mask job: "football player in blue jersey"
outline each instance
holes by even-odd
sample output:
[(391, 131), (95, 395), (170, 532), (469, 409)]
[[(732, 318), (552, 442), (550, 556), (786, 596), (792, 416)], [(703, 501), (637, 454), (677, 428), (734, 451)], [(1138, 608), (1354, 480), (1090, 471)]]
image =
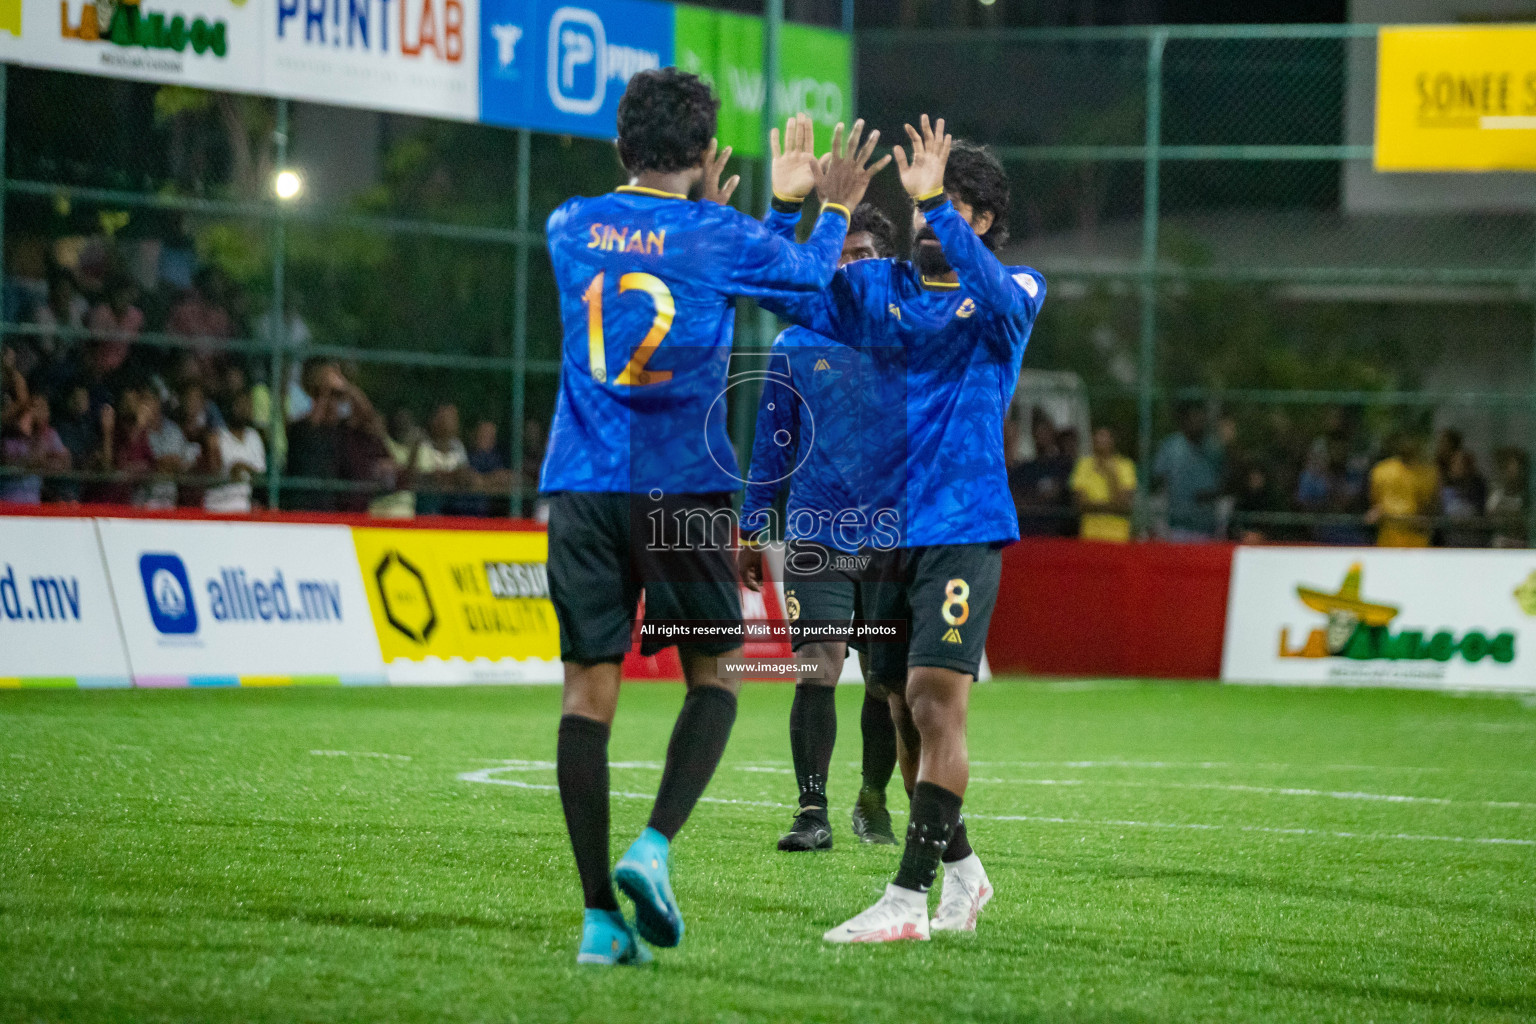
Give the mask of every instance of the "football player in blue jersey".
[[(825, 202), (808, 242), (799, 246), (722, 203), (734, 184), (717, 185), (727, 152), (715, 155), (717, 99), (699, 77), (669, 68), (634, 75), (617, 110), (618, 153), (630, 183), (605, 196), (570, 199), (550, 216), (545, 234), (562, 305), (563, 351), (558, 397), (539, 489), (550, 497), (548, 570), (566, 671), (557, 746), (557, 779), (587, 908), (577, 961), (594, 964), (637, 963), (650, 958), (618, 908), (613, 882), (634, 901), (638, 935), (656, 946), (677, 946), (685, 930), (669, 879), (670, 845), (718, 766), (736, 714), (737, 681), (721, 677), (716, 658), (739, 652), (742, 643), (730, 495), (740, 483), (723, 416), (736, 296), (822, 288), (834, 273), (851, 211), (888, 157), (870, 167), (877, 132), (861, 143), (862, 122), (856, 122), (844, 146), (842, 125), (834, 131), (832, 152), (818, 161), (811, 151), (808, 122), (793, 119), (774, 186), (791, 199), (816, 189)], [(609, 875), (609, 783), (607, 747), (625, 655), (643, 590), (648, 631), (641, 644), (647, 654), (677, 643), (687, 686), (648, 826)], [(659, 635), (654, 627), (671, 625), (688, 633)], [(706, 202), (688, 198), (703, 186)]]
[[(786, 614), (795, 628), (791, 644), (804, 669), (796, 687), (790, 714), (790, 744), (800, 803), (790, 830), (777, 843), (781, 852), (826, 849), (832, 846), (826, 784), (837, 731), (835, 691), (850, 644), (812, 631), (859, 622), (863, 603), (862, 569), (869, 559), (867, 534), (881, 515), (899, 516), (901, 494), (886, 495), (901, 479), (904, 424), (892, 424), (891, 407), (902, 407), (899, 360), (876, 360), (866, 351), (837, 344), (801, 327), (789, 327), (774, 341), (761, 398), (741, 523), (743, 542), (739, 558), (745, 585), (756, 590), (762, 585), (762, 541), (771, 538), (774, 502), (785, 483), (789, 489), (783, 532), (786, 543), (784, 574)], [(860, 719), (863, 744), (862, 784), (852, 812), (853, 833), (863, 842), (895, 844), (885, 790), (897, 763), (896, 739), (885, 687), (870, 675), (868, 646), (856, 640), (867, 689)], [(895, 251), (895, 227), (884, 214), (866, 202), (853, 212), (840, 263), (890, 257)], [(896, 366), (896, 396), (876, 378)], [(777, 198), (770, 226), (783, 228), (785, 211)]]
[[(829, 286), (817, 295), (786, 294), (763, 301), (766, 307), (830, 339), (879, 352), (896, 345), (904, 356), (906, 381), (906, 511), (897, 545), (876, 552), (867, 618), (910, 621), (908, 645), (871, 644), (874, 678), (899, 680), (890, 700), (905, 777), (913, 784), (910, 817), (900, 869), (878, 903), (823, 936), (831, 942), (927, 939), (932, 930), (972, 930), (993, 889), (968, 840), (960, 809), (969, 777), (966, 725), (969, 691), (979, 667), (1000, 577), (1001, 547), (1018, 538), (1016, 513), (1007, 486), (1002, 427), (1031, 329), (1045, 295), (1045, 279), (1031, 268), (1005, 266), (994, 253), (1006, 238), (1009, 201), (1008, 179), (997, 159), (982, 147), (954, 140), (924, 115), (920, 130), (907, 126), (911, 151), (895, 150), (902, 184), (914, 202), (912, 262), (861, 261), (840, 269)], [(942, 863), (945, 877), (938, 911), (930, 921), (926, 898)], [(905, 665), (889, 665), (892, 656), (904, 657)]]

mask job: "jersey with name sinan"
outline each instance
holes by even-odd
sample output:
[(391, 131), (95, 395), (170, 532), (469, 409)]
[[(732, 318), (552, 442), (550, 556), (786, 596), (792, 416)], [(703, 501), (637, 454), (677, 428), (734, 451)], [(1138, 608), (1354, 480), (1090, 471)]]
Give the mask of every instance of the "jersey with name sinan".
[(1045, 280), (1035, 269), (1003, 265), (947, 201), (925, 215), (959, 280), (956, 284), (925, 282), (912, 262), (861, 260), (840, 269), (827, 289), (813, 295), (781, 294), (762, 300), (764, 306), (797, 324), (842, 343), (879, 352), (898, 345), (905, 353), (906, 399), (906, 511), (900, 547), (1006, 542), (1018, 539), (1017, 512), (1008, 488), (1002, 429), (1032, 327), (1045, 295)]
[(786, 539), (805, 539), (849, 553), (866, 546), (895, 547), (905, 515), (904, 463), (905, 425), (891, 410), (904, 408), (905, 382), (902, 351), (876, 352), (844, 345), (800, 327), (790, 327), (775, 339), (763, 383), (741, 523), (745, 535), (772, 527), (771, 510), (781, 489), (789, 487), (782, 533)]
[(828, 207), (805, 244), (797, 245), (729, 206), (627, 186), (604, 196), (568, 200), (551, 215), (547, 227), (548, 248), (560, 296), (563, 342), (559, 391), (540, 483), (540, 491), (698, 494), (737, 490), (742, 483), (725, 421), (734, 318), (731, 297), (814, 290), (825, 286), (834, 271), (848, 224), (841, 207)]

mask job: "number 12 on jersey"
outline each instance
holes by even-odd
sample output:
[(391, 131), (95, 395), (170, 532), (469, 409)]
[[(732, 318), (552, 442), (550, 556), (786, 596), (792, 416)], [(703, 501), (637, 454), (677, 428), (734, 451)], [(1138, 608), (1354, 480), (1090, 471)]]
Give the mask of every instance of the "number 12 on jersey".
[[(651, 327), (612, 383), (619, 386), (640, 386), (666, 382), (672, 378), (672, 370), (649, 371), (646, 365), (670, 330), (675, 312), (673, 297), (665, 282), (651, 274), (634, 272), (622, 275), (619, 282), (619, 294), (634, 290), (643, 291), (651, 297), (655, 312)], [(588, 307), (588, 335), (590, 372), (593, 379), (600, 383), (608, 382), (607, 362), (603, 323), (603, 286), (606, 272), (599, 272), (592, 280), (583, 297)]]

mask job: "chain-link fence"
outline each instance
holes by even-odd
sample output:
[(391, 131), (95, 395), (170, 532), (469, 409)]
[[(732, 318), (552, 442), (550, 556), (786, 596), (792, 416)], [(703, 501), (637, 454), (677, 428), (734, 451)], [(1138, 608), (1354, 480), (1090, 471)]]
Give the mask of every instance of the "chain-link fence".
[[(956, 134), (991, 143), (1010, 170), (1013, 201), (1009, 261), (1039, 267), (1052, 289), (1032, 340), (1017, 410), (1055, 410), (1057, 428), (1072, 428), (1071, 403), (1091, 408), (1091, 422), (1111, 426), (1137, 463), (1141, 517), (1149, 532), (1179, 513), (1147, 498), (1155, 477), (1167, 478), (1179, 445), (1166, 446), (1186, 405), (1200, 406), (1225, 457), (1215, 514), (1233, 536), (1369, 541), (1369, 470), (1415, 437), (1438, 436), (1442, 500), (1433, 526), (1446, 543), (1513, 543), (1536, 535), (1532, 481), (1524, 460), (1536, 444), (1536, 175), (1389, 175), (1373, 171), (1376, 27), (1345, 25), (1028, 30), (988, 33), (880, 31), (860, 35), (860, 110), (888, 135), (922, 111), (944, 113)], [(1049, 381), (1030, 391), (1030, 370), (1068, 371), (1077, 390), (1052, 395)], [(1028, 420), (1019, 423), (1020, 453), (1033, 456)]]
[[(1027, 30), (989, 33), (871, 31), (858, 36), (860, 111), (891, 140), (921, 111), (944, 115), (958, 134), (993, 144), (1013, 177), (1010, 260), (1040, 267), (1052, 289), (1026, 358), (1015, 454), (1035, 457), (1027, 410), (1045, 410), (1062, 446), (1088, 450), (1087, 426), (1108, 425), (1137, 465), (1139, 523), (1151, 532), (1171, 516), (1153, 497), (1153, 470), (1186, 405), (1203, 409), (1226, 453), (1217, 511), (1234, 529), (1281, 539), (1365, 540), (1366, 476), (1395, 438), (1454, 428), (1481, 463), (1485, 500), (1437, 524), (1449, 539), (1536, 534), (1536, 503), (1519, 455), (1536, 447), (1536, 176), (1379, 175), (1371, 168), (1375, 29), (1367, 26)], [(75, 435), (95, 437), (67, 472), (13, 456), (0, 479), (6, 490), (45, 475), (44, 496), (140, 498), (177, 463), (155, 453), (103, 452), (100, 413), (198, 421), (196, 387), (222, 411), (244, 379), (269, 445), (255, 495), (273, 507), (401, 508), (401, 494), (414, 494), (418, 510), (526, 511), (560, 365), (557, 302), (538, 228), (565, 196), (609, 189), (620, 177), (610, 146), (600, 142), (12, 67), (4, 70), (4, 347)], [(331, 452), (305, 429), (317, 395), (357, 422), (371, 415), (378, 444)], [(435, 447), (436, 435), (492, 433), (475, 474), (441, 472), (442, 458), (401, 456), (401, 446)], [(181, 460), (182, 503), (228, 480), (206, 454)], [(290, 201), (274, 197), (274, 173), (288, 167), (302, 174), (302, 191)], [(906, 205), (892, 174), (869, 197), (894, 213)], [(303, 366), (323, 375), (336, 362), (342, 394), (301, 379)], [(743, 326), (743, 349), (759, 346), (763, 332)], [(732, 416), (743, 448), (752, 416)], [(462, 420), (455, 431), (441, 407), (451, 401)], [(20, 407), (8, 385), (8, 424)]]

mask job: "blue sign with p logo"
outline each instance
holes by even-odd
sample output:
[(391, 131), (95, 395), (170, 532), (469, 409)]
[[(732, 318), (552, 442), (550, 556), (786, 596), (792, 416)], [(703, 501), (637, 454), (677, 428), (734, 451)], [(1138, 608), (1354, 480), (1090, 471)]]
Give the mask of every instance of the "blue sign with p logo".
[(481, 12), (480, 121), (599, 138), (615, 137), (617, 105), (631, 77), (640, 71), (671, 65), (674, 51), (674, 12), (671, 4), (636, 0), (590, 0), (586, 3), (561, 3), (556, 0), (482, 0)]

